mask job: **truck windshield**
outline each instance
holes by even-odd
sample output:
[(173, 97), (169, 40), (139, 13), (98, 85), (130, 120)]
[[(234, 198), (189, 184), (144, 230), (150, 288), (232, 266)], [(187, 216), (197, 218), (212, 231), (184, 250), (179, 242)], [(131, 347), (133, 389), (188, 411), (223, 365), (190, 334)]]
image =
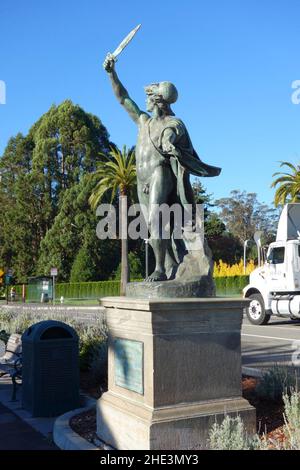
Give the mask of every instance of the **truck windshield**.
[(269, 255), (268, 258), (268, 262), (274, 264), (280, 264), (284, 262), (285, 247), (276, 247), (271, 250)]

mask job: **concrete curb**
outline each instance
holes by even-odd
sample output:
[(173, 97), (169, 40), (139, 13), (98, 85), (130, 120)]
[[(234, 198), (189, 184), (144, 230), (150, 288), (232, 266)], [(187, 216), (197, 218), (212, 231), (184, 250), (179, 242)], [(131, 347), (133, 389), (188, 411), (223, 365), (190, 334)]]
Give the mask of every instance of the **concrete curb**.
[[(69, 423), (72, 417), (82, 413), (90, 410), (96, 406), (97, 400), (89, 397), (85, 395), (85, 407), (79, 408), (66, 413), (60, 416), (55, 420), (53, 428), (53, 441), (60, 449), (65, 450), (101, 450), (100, 448), (84, 439), (79, 435), (71, 428)], [(114, 449), (98, 439), (99, 443), (103, 443), (103, 449), (106, 450), (114, 450)]]
[(72, 430), (69, 424), (70, 419), (74, 416), (91, 409), (95, 406), (95, 402), (91, 407), (91, 405), (84, 408), (79, 408), (66, 413), (57, 418), (54, 423), (53, 432), (53, 438), (54, 442), (60, 449), (65, 450), (100, 450), (96, 446), (92, 444), (80, 436)]

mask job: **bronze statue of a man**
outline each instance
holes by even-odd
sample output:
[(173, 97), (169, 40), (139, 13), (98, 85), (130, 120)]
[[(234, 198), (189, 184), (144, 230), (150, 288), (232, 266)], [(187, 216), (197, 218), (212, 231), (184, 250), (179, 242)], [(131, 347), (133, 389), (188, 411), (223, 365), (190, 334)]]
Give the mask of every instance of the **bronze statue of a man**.
[(155, 223), (157, 207), (163, 204), (173, 205), (174, 203), (187, 204), (194, 204), (193, 192), (189, 179), (190, 174), (198, 176), (216, 176), (221, 172), (220, 168), (207, 165), (201, 161), (193, 148), (189, 135), (182, 121), (176, 117), (171, 109), (170, 105), (176, 102), (178, 95), (176, 88), (171, 82), (165, 82), (155, 83), (145, 87), (147, 108), (147, 112), (142, 111), (130, 97), (127, 91), (118, 78), (115, 68), (115, 57), (109, 53), (106, 57), (103, 65), (110, 78), (115, 96), (138, 126), (138, 137), (136, 147), (137, 184), (139, 203), (147, 207), (148, 226), (150, 234), (150, 244), (154, 252), (156, 265), (153, 273), (149, 276), (148, 281), (162, 281), (174, 278), (176, 270), (187, 251), (182, 240), (164, 239), (161, 235), (161, 227)]

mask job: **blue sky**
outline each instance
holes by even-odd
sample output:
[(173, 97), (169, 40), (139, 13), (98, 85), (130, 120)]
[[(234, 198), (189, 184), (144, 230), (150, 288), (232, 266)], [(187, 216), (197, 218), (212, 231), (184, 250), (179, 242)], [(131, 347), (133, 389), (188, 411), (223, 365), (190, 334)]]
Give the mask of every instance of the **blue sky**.
[(205, 162), (223, 167), (222, 174), (217, 178), (202, 180), (208, 191), (217, 198), (227, 196), (232, 189), (240, 189), (257, 193), (261, 202), (271, 203), (273, 195), (270, 185), (273, 173), (279, 169), (279, 160), (288, 160), (298, 164), (300, 153), (300, 107), (291, 102), (292, 82), (300, 78), (299, 40), (300, 36), (300, 0), (158, 0), (146, 1), (60, 0), (43, 1), (31, 0), (15, 0), (11, 2), (0, 0), (0, 80), (5, 81), (7, 89), (7, 104), (0, 106), (0, 155), (10, 137), (20, 131), (26, 133), (32, 124), (54, 103), (58, 104), (67, 98), (100, 117), (115, 144), (132, 146), (136, 139), (136, 127), (115, 100), (102, 64), (107, 52), (113, 51), (126, 34), (139, 23), (143, 25), (134, 39), (118, 59), (117, 71), (133, 99), (143, 108), (145, 104), (143, 86), (155, 81), (168, 80), (175, 83), (179, 91), (179, 100), (174, 106), (175, 113), (185, 122), (196, 150)]

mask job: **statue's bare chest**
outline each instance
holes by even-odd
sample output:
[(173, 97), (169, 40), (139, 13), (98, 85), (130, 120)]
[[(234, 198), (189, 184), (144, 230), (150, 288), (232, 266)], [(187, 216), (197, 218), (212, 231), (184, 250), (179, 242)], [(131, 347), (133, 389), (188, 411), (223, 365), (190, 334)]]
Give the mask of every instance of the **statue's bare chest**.
[(136, 148), (136, 159), (138, 176), (142, 177), (144, 179), (150, 177), (156, 166), (160, 165), (165, 160), (159, 150), (161, 142), (161, 136), (165, 127), (165, 122), (158, 120), (148, 119), (140, 124), (138, 138)]
[(160, 143), (162, 134), (166, 126), (165, 122), (162, 120), (158, 120), (150, 119), (142, 123), (139, 127), (138, 144), (151, 148), (153, 148), (153, 143), (155, 147), (160, 147)]

